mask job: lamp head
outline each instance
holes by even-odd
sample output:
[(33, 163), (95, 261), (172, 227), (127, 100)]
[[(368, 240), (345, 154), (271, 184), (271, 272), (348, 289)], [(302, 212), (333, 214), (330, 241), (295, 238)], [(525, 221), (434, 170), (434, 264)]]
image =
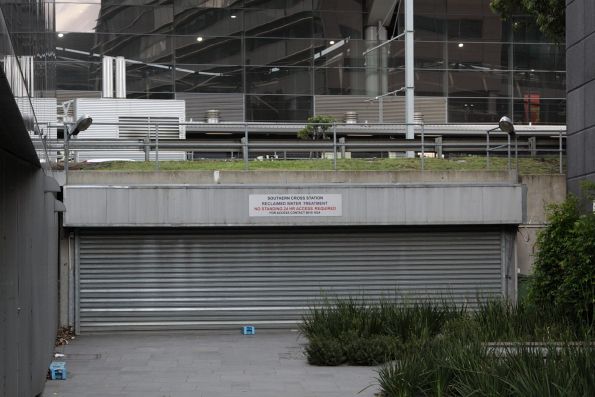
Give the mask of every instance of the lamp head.
[(511, 119), (507, 116), (503, 116), (500, 120), (499, 123), (499, 127), (502, 131), (507, 133), (510, 134), (514, 134), (515, 130), (514, 125)]
[(86, 114), (82, 116), (77, 120), (74, 130), (73, 130), (70, 135), (78, 135), (79, 132), (87, 130), (91, 125), (93, 121), (93, 119), (87, 114)]

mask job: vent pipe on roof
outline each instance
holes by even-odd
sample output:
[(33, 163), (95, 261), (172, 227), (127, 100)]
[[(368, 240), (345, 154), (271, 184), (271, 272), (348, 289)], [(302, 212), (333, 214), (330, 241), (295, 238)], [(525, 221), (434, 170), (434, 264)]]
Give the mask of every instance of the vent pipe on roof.
[(113, 98), (113, 57), (108, 56), (104, 56), (102, 60), (102, 98)]
[(125, 57), (119, 56), (115, 58), (115, 62), (116, 70), (115, 68), (116, 86), (116, 98), (126, 98), (126, 62)]

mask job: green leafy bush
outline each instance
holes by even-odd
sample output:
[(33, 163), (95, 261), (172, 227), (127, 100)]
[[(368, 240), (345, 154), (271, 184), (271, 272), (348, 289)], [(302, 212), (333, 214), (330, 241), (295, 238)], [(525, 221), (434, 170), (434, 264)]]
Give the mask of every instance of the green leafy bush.
[[(576, 321), (592, 326), (594, 318), (595, 302), (595, 213), (581, 214), (579, 199), (572, 196), (562, 203), (553, 205), (548, 208), (549, 224), (538, 236), (538, 250), (534, 266), (534, 275), (530, 286), (529, 299), (538, 306), (553, 308)], [(586, 192), (586, 198), (592, 200), (593, 185), (586, 185), (582, 188)]]
[(344, 348), (340, 340), (337, 338), (322, 336), (316, 336), (309, 339), (309, 342), (305, 349), (306, 356), (309, 364), (321, 366), (336, 366), (345, 363), (346, 359), (344, 353)]
[(334, 117), (326, 115), (318, 115), (307, 118), (307, 125), (297, 133), (297, 137), (301, 139), (310, 139), (314, 140), (321, 139), (326, 139), (326, 133), (336, 121)]
[(354, 365), (371, 366), (380, 364), (389, 361), (398, 357), (400, 350), (400, 345), (396, 337), (384, 335), (375, 335), (366, 337), (362, 337), (351, 334), (346, 334), (341, 338), (344, 348), (344, 352), (347, 364)]

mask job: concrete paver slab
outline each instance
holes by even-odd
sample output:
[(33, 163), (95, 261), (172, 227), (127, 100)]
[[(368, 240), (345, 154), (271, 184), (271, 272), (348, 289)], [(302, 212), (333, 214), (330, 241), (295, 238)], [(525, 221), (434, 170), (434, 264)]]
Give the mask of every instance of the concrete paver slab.
[(71, 344), (57, 349), (66, 355), (69, 378), (64, 381), (47, 381), (42, 397), (187, 397), (350, 397), (373, 397), (378, 390), (375, 379), (376, 373), (373, 367), (315, 367), (308, 365), (302, 352), (302, 346), (306, 341), (295, 332), (285, 331), (261, 331), (252, 336), (243, 336), (238, 333), (202, 332), (137, 333), (84, 335), (79, 337)]

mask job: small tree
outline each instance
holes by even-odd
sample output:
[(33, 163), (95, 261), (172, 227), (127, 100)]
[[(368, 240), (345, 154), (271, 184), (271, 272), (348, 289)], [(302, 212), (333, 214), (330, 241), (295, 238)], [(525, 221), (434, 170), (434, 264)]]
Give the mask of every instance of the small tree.
[(301, 139), (310, 139), (314, 140), (321, 139), (327, 139), (326, 132), (331, 128), (332, 124), (336, 121), (334, 117), (326, 115), (318, 115), (307, 118), (307, 122), (308, 124), (297, 133), (297, 137)]
[[(531, 284), (529, 296), (532, 302), (540, 306), (547, 306), (556, 308), (570, 317), (576, 317), (593, 325), (595, 305), (595, 213), (581, 214), (580, 200), (571, 195), (564, 203), (551, 205), (548, 209), (549, 225), (539, 233), (537, 243), (539, 251), (536, 256), (534, 268), (534, 276)], [(583, 190), (586, 196), (592, 199), (593, 185), (584, 185)]]
[(565, 37), (565, 22), (566, 0), (491, 0), (490, 4), (493, 11), (500, 15), (504, 19), (509, 20), (515, 15), (529, 15), (534, 18), (537, 25), (542, 32), (551, 39), (559, 43), (563, 42)]

